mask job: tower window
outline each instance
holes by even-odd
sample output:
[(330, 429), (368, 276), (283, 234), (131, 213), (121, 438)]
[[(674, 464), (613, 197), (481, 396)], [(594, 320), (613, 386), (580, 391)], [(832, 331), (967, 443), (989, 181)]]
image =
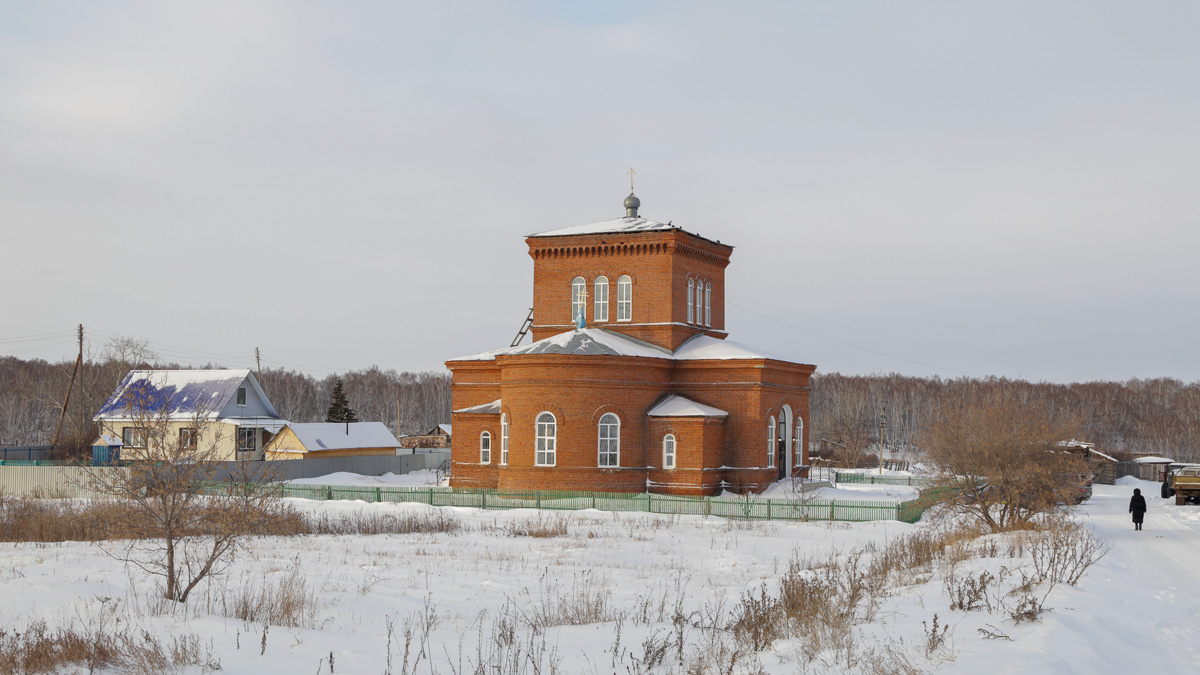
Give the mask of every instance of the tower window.
[(586, 283), (584, 277), (576, 277), (571, 284), (571, 319), (572, 323), (577, 323), (580, 315), (584, 310), (584, 300)]
[(689, 276), (687, 283), (687, 323), (694, 323), (694, 306), (693, 295), (695, 283), (693, 279)]
[(480, 438), (480, 464), (486, 464), (490, 463), (491, 457), (491, 434), (487, 431), (482, 431)]
[(674, 434), (667, 434), (663, 440), (663, 469), (674, 469), (676, 466), (676, 440)]
[(767, 423), (768, 429), (767, 439), (768, 441), (768, 460), (767, 465), (770, 469), (775, 467), (776, 442), (776, 420), (773, 415), (768, 417)]
[(704, 281), (697, 280), (695, 291), (696, 319), (696, 324), (702, 324), (702, 313), (704, 290)]
[(594, 315), (593, 320), (597, 322), (604, 322), (608, 321), (608, 280), (606, 276), (599, 276), (594, 283)]
[(611, 413), (607, 413), (600, 418), (598, 430), (598, 466), (603, 467), (614, 467), (619, 466), (620, 422), (618, 417)]
[(704, 305), (704, 324), (710, 328), (712, 324), (711, 304), (712, 298), (712, 286), (711, 282), (706, 282), (705, 286)]
[(617, 286), (617, 321), (631, 321), (632, 317), (632, 279), (627, 275), (623, 275), (618, 279)]

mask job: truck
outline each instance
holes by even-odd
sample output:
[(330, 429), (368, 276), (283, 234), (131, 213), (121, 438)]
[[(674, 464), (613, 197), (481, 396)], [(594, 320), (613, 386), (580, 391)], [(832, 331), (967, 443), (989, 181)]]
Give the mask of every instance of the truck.
[(1189, 501), (1200, 503), (1200, 465), (1171, 465), (1166, 472), (1161, 490), (1161, 495), (1164, 499), (1174, 496), (1176, 505), (1183, 505)]

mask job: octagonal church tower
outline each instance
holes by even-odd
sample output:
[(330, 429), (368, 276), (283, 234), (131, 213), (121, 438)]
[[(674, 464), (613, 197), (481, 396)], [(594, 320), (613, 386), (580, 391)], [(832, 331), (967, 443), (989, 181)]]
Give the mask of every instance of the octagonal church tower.
[(715, 494), (722, 490), (763, 491), (772, 481), (808, 473), (809, 379), (815, 367), (772, 356), (725, 338), (725, 271), (734, 248), (673, 225), (639, 217), (640, 200), (631, 193), (624, 201), (625, 217), (530, 235), (526, 239), (534, 265), (533, 343), (447, 360), (453, 375), (452, 487)]

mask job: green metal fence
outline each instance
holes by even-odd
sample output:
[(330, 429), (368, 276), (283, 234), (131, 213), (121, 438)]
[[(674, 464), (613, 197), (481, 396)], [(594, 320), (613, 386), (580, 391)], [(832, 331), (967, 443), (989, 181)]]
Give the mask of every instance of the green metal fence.
[[(373, 487), (282, 484), (275, 486), (281, 496), (321, 500), (354, 500), (397, 503), (412, 502), (432, 505), (492, 509), (532, 508), (546, 510), (570, 510), (593, 509), (611, 511), (713, 516), (748, 519), (813, 521), (851, 521), (900, 520), (904, 516), (915, 519), (905, 505), (892, 502), (816, 499), (770, 499), (754, 497), (695, 497), (641, 493), (584, 492), (475, 489), (454, 489), (435, 487)], [(217, 483), (208, 488), (214, 492), (222, 492)]]
[(834, 471), (832, 476), (834, 483), (897, 485), (924, 487), (931, 485), (933, 480), (925, 477), (912, 476), (878, 475)]

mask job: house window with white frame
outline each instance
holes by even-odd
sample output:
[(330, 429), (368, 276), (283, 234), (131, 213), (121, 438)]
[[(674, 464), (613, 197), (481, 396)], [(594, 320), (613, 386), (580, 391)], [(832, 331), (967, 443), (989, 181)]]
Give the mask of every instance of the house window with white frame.
[(198, 435), (197, 428), (185, 427), (179, 429), (179, 435), (178, 444), (180, 449), (196, 450), (197, 446)]
[(768, 419), (767, 423), (768, 427), (768, 459), (767, 468), (775, 468), (776, 442), (776, 422), (775, 418), (772, 414)]
[(663, 440), (663, 469), (672, 469), (676, 468), (676, 440), (674, 434), (667, 434)]
[(704, 323), (706, 327), (711, 327), (712, 316), (711, 311), (712, 290), (712, 286), (711, 282), (705, 282), (704, 309)]
[(556, 420), (554, 415), (548, 412), (542, 412), (536, 419), (536, 443), (535, 466), (554, 466), (556, 462)]
[(123, 427), (122, 432), (122, 440), (125, 447), (141, 448), (145, 446), (145, 435), (143, 430), (135, 427)]
[(693, 296), (695, 281), (689, 276), (687, 283), (687, 323), (694, 323), (694, 303)]
[(627, 275), (623, 275), (618, 279), (617, 286), (617, 321), (632, 321), (632, 279)]
[(507, 417), (506, 413), (501, 415), (501, 448), (500, 465), (508, 465), (508, 451), (509, 429)]
[(601, 276), (595, 280), (593, 293), (594, 301), (594, 315), (593, 320), (596, 322), (608, 322), (608, 294), (609, 286), (607, 277)]
[(598, 428), (598, 466), (603, 467), (614, 467), (619, 466), (620, 422), (618, 417), (612, 413), (606, 413), (600, 418)]
[(257, 429), (253, 428), (238, 427), (237, 432), (237, 450), (240, 452), (252, 452), (257, 450), (256, 438), (257, 434)]
[(573, 324), (577, 324), (581, 313), (585, 312), (585, 301), (584, 303), (586, 282), (582, 275), (573, 279), (571, 285), (571, 320)]
[(491, 435), (489, 431), (483, 431), (480, 436), (480, 464), (489, 464), (491, 459)]

